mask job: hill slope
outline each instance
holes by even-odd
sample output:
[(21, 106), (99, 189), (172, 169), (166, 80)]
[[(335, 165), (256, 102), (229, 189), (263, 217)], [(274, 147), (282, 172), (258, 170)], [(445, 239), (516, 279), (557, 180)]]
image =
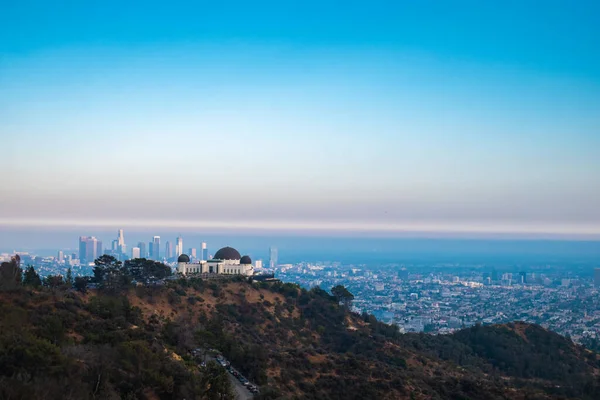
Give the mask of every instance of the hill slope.
[(496, 326), (475, 327), (446, 336), (399, 334), (395, 328), (379, 323), (371, 316), (350, 314), (324, 291), (317, 289), (308, 292), (290, 284), (251, 284), (239, 279), (220, 282), (193, 280), (171, 282), (168, 287), (136, 288), (115, 296), (91, 291), (85, 294), (65, 290), (17, 291), (0, 295), (0, 398), (61, 398), (65, 399), (118, 398), (174, 399), (187, 398), (229, 398), (230, 394), (222, 383), (222, 371), (199, 369), (188, 354), (193, 347), (217, 348), (251, 380), (261, 385), (261, 398), (355, 399), (495, 399), (600, 398), (597, 355), (575, 345), (567, 339), (536, 326), (519, 323)]

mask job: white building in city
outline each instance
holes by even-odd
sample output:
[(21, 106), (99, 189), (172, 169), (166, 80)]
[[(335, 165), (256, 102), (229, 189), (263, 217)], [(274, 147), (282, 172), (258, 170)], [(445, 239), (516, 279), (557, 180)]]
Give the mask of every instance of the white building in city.
[(202, 260), (197, 263), (191, 263), (189, 255), (182, 254), (178, 257), (177, 272), (184, 275), (207, 273), (212, 274), (222, 274), (252, 276), (254, 273), (254, 268), (251, 260), (249, 256), (241, 256), (237, 250), (231, 247), (224, 247), (216, 252), (214, 256), (211, 260)]

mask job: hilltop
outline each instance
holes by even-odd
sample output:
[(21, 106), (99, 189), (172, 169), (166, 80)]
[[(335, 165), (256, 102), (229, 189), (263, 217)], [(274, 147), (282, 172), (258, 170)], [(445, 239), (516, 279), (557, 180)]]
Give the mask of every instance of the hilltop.
[(538, 326), (521, 323), (491, 326), (476, 326), (451, 335), (401, 334), (393, 327), (380, 323), (373, 316), (352, 314), (332, 296), (319, 288), (307, 291), (291, 284), (275, 283), (250, 283), (240, 277), (220, 281), (180, 280), (168, 282), (165, 286), (137, 287), (114, 293), (92, 290), (82, 293), (66, 288), (20, 289), (0, 294), (0, 398), (94, 399), (129, 398), (134, 399), (231, 398), (232, 394), (220, 368), (198, 368), (189, 351), (197, 347), (218, 349), (233, 365), (261, 388), (260, 399), (356, 399), (600, 399), (599, 366), (598, 355)]

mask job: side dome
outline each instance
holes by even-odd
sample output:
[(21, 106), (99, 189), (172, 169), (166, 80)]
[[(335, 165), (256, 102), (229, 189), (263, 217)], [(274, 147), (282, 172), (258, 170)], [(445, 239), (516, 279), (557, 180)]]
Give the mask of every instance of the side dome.
[(240, 260), (240, 264), (252, 264), (251, 258), (247, 255), (244, 255)]
[(180, 263), (189, 263), (190, 261), (190, 260), (189, 256), (185, 254), (181, 254), (178, 258), (177, 262)]
[(241, 256), (239, 252), (235, 249), (231, 247), (225, 247), (218, 250), (213, 257), (213, 259), (220, 260), (240, 260)]

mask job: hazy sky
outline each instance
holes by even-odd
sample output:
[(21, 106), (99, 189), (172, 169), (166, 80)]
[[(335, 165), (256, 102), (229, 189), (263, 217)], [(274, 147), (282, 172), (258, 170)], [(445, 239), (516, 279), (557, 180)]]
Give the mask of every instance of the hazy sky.
[(344, 230), (600, 235), (600, 6), (597, 1), (388, 1), (308, 1), (140, 2), (129, 6), (120, 1), (7, 1), (0, 8), (0, 146), (3, 166), (0, 170), (0, 226), (89, 225), (110, 227), (257, 228), (304, 230)]

